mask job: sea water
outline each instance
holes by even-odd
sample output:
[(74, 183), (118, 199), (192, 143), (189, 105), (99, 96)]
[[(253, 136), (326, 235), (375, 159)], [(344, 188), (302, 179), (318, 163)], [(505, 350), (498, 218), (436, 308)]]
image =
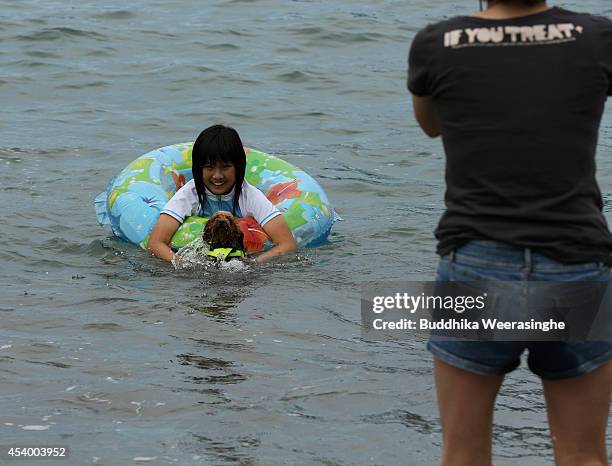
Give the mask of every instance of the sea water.
[[(405, 83), (407, 54), (413, 34), (426, 23), (475, 10), (477, 1), (372, 0), (367, 2), (302, 0), (106, 1), (1, 1), (0, 91), (2, 104), (0, 151), (0, 200), (3, 206), (0, 320), (0, 444), (68, 445), (71, 464), (225, 464), (430, 465), (438, 462), (441, 440), (430, 357), (420, 339), (383, 343), (363, 340), (360, 325), (360, 290), (365, 281), (432, 280), (436, 263), (433, 230), (443, 210), (444, 166), (441, 142), (425, 137), (415, 123)], [(137, 247), (119, 241), (96, 224), (92, 199), (121, 168), (143, 153), (168, 144), (193, 140), (201, 129), (219, 121), (237, 128), (245, 144), (277, 155), (304, 169), (320, 182), (344, 221), (335, 225), (329, 244), (271, 264), (250, 267), (247, 273), (178, 272)], [(551, 449), (540, 382), (523, 367), (510, 375), (499, 396), (494, 433), (496, 464), (550, 465)], [(612, 108), (607, 104), (598, 147), (599, 180), (609, 221), (612, 186)], [(555, 4), (612, 16), (609, 0), (555, 2)]]

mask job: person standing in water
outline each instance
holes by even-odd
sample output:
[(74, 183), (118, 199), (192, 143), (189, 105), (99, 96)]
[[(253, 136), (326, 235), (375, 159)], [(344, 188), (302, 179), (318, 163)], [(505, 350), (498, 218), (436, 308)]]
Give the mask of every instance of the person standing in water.
[[(446, 157), (446, 210), (436, 230), (439, 281), (495, 280), (610, 281), (612, 238), (602, 211), (603, 202), (595, 176), (595, 156), (599, 126), (608, 94), (612, 96), (612, 23), (609, 19), (550, 6), (543, 0), (490, 0), (485, 11), (442, 21), (422, 29), (413, 40), (409, 57), (408, 87), (413, 96), (414, 114), (423, 131), (431, 137), (442, 136)], [(542, 379), (556, 463), (563, 466), (607, 465), (606, 432), (612, 386), (612, 342), (496, 342), (440, 341), (431, 339), (427, 348), (432, 352), (443, 436), (442, 465), (490, 465), (494, 403), (505, 374), (519, 366), (522, 352), (529, 350), (529, 368)]]

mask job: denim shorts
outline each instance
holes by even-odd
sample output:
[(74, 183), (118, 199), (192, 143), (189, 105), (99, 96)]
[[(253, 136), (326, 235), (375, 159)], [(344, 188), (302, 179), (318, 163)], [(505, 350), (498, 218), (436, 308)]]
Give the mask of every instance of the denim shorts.
[[(612, 341), (563, 342), (503, 341), (454, 341), (430, 339), (427, 346), (430, 352), (438, 359), (453, 366), (482, 375), (500, 375), (510, 372), (519, 366), (522, 353), (528, 349), (528, 365), (532, 372), (545, 379), (558, 379), (574, 377), (590, 372), (612, 359)], [(537, 281), (611, 281), (610, 267), (602, 263), (588, 263), (573, 265), (563, 264), (531, 250), (492, 241), (472, 241), (441, 258), (435, 280), (442, 281), (499, 280), (504, 281), (532, 280)]]

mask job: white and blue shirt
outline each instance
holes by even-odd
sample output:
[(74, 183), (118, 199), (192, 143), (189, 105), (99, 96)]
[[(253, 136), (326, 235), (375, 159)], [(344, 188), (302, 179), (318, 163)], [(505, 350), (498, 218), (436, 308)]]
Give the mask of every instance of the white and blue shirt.
[[(161, 213), (169, 215), (174, 218), (182, 224), (187, 216), (209, 217), (219, 211), (233, 212), (234, 187), (227, 195), (217, 195), (206, 189), (206, 205), (202, 207), (198, 198), (194, 180), (191, 180), (184, 185), (166, 204)], [(264, 194), (245, 180), (242, 185), (242, 189), (238, 204), (238, 211), (234, 213), (238, 217), (244, 217), (251, 216), (262, 226), (275, 217), (281, 214)]]

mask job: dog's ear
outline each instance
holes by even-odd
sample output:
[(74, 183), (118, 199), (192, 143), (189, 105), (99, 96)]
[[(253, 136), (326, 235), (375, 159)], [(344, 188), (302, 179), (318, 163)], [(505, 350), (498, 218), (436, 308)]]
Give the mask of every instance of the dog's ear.
[(202, 235), (202, 239), (210, 245), (214, 237), (214, 222), (211, 222), (210, 219), (209, 220), (206, 224)]
[(234, 222), (236, 238), (238, 240), (239, 248), (240, 250), (244, 250), (244, 235), (240, 227), (240, 225), (236, 218)]

